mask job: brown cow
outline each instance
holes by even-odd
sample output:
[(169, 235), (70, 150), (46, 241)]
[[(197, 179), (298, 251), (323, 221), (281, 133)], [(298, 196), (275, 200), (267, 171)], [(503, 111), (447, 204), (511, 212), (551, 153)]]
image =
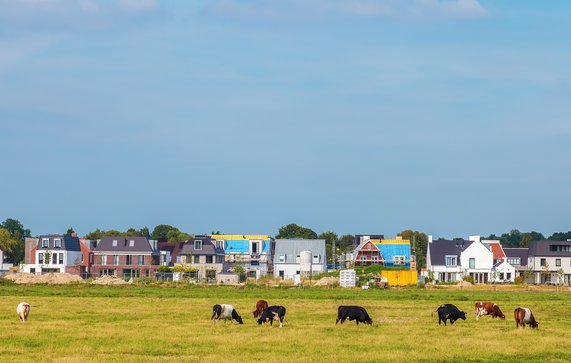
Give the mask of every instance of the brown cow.
[(261, 315), (262, 315), (263, 311), (269, 306), (267, 301), (263, 300), (258, 300), (256, 303), (256, 310), (252, 312), (255, 319)]
[(517, 329), (520, 325), (524, 328), (525, 328), (525, 324), (527, 324), (532, 328), (538, 328), (539, 324), (535, 319), (530, 309), (528, 308), (521, 308), (519, 307), (514, 310), (514, 316), (516, 323), (516, 327)]
[(502, 320), (505, 320), (505, 316), (501, 311), (499, 307), (499, 306), (494, 303), (490, 302), (476, 302), (475, 305), (476, 318), (478, 321), (479, 317), (481, 317), (485, 315), (490, 315), (494, 318), (498, 317)]

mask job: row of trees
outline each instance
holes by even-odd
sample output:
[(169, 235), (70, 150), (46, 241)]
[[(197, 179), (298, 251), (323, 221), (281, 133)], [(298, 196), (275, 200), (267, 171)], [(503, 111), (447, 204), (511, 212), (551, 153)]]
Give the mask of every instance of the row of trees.
[(0, 224), (0, 249), (4, 252), (6, 260), (9, 261), (18, 263), (24, 260), (24, 245), (25, 238), (31, 236), (31, 232), (29, 229), (25, 229), (23, 225), (17, 220), (9, 218)]

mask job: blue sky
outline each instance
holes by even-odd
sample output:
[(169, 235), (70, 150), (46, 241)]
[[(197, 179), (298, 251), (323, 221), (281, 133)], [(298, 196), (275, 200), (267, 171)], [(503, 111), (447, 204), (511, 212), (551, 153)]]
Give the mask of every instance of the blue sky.
[(0, 0), (0, 184), (2, 192), (0, 219), (17, 218), (35, 234), (65, 231), (71, 225), (82, 235), (96, 228), (121, 230), (168, 223), (190, 233), (276, 233), (280, 225), (297, 223), (318, 231), (332, 230), (338, 233), (395, 233), (411, 227), (436, 236), (452, 237), (505, 232), (515, 228), (549, 233), (571, 229), (569, 217), (571, 168), (571, 1), (381, 0), (248, 0), (179, 1), (127, 0)]

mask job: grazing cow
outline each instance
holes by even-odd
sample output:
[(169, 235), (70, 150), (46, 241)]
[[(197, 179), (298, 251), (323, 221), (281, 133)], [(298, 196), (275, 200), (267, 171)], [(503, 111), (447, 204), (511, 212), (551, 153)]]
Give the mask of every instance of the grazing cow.
[(253, 314), (254, 318), (258, 318), (263, 312), (269, 306), (267, 301), (263, 300), (258, 300), (256, 303), (256, 308), (254, 312), (253, 310)]
[(210, 320), (217, 320), (224, 319), (225, 324), (228, 318), (232, 324), (235, 319), (239, 324), (243, 324), (243, 321), (233, 306), (229, 304), (217, 304), (213, 306), (213, 314)]
[(257, 321), (260, 326), (269, 319), (270, 323), (270, 327), (273, 327), (273, 320), (276, 319), (279, 321), (279, 328), (282, 328), (282, 324), (285, 319), (286, 308), (282, 306), (272, 306), (265, 308), (261, 316)]
[(466, 320), (466, 316), (464, 311), (460, 311), (457, 307), (451, 304), (442, 304), (437, 310), (439, 318), (439, 325), (441, 325), (441, 321), (443, 321), (446, 327), (446, 320), (450, 320), (452, 326), (456, 320), (461, 319)]
[(498, 317), (502, 320), (505, 320), (505, 316), (501, 311), (499, 307), (499, 306), (494, 303), (490, 302), (477, 302), (476, 304), (475, 302), (475, 308), (476, 318), (478, 321), (479, 317), (481, 317), (485, 315), (490, 315), (494, 318)]
[(370, 325), (372, 325), (373, 322), (367, 312), (363, 307), (357, 306), (338, 306), (338, 315), (336, 321), (336, 325), (340, 320), (342, 325), (347, 319), (350, 321), (355, 320), (357, 326), (360, 323), (364, 323)]
[(520, 325), (524, 328), (525, 328), (525, 324), (527, 324), (532, 328), (538, 328), (539, 324), (535, 319), (530, 309), (528, 308), (521, 308), (519, 307), (514, 310), (514, 316), (516, 323), (516, 327), (517, 329)]
[(16, 311), (19, 316), (20, 320), (23, 322), (27, 321), (30, 311), (30, 304), (25, 302), (22, 302), (18, 304)]

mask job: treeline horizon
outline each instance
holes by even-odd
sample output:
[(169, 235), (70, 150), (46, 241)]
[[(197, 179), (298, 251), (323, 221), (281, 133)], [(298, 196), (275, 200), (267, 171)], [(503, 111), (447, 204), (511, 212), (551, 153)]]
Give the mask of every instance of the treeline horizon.
[[(354, 243), (354, 235), (350, 234), (340, 235), (330, 230), (324, 231), (319, 234), (310, 228), (301, 226), (294, 223), (290, 223), (279, 228), (278, 232), (273, 238), (280, 239), (296, 238), (315, 239), (324, 239), (326, 243), (327, 259), (329, 263), (333, 261), (333, 246), (335, 243), (336, 255), (352, 251)], [(204, 235), (204, 233), (191, 233), (183, 231), (176, 227), (166, 224), (159, 224), (151, 231), (147, 226), (137, 229), (132, 227), (122, 231), (116, 229), (102, 230), (98, 228), (84, 235), (83, 238), (94, 240), (114, 236), (137, 236), (172, 242), (180, 242), (185, 241), (196, 235)], [(8, 218), (0, 224), (0, 250), (4, 251), (7, 259), (16, 263), (21, 263), (24, 259), (24, 242), (26, 237), (32, 237), (31, 229), (26, 229), (18, 219)], [(528, 247), (532, 240), (560, 240), (565, 241), (571, 238), (571, 231), (565, 232), (555, 232), (547, 237), (540, 232), (535, 231), (527, 232), (522, 232), (517, 229), (513, 229), (500, 235), (492, 234), (486, 236), (482, 235), (484, 240), (499, 240), (503, 248)], [(411, 252), (417, 257), (417, 265), (419, 269), (425, 264), (428, 240), (428, 233), (408, 229), (396, 234), (411, 241)], [(463, 239), (463, 237), (448, 238), (444, 237), (438, 237), (433, 239), (450, 239), (454, 240)], [(65, 234), (75, 233), (73, 227), (69, 227)], [(225, 234), (218, 230), (214, 230), (209, 234)]]

